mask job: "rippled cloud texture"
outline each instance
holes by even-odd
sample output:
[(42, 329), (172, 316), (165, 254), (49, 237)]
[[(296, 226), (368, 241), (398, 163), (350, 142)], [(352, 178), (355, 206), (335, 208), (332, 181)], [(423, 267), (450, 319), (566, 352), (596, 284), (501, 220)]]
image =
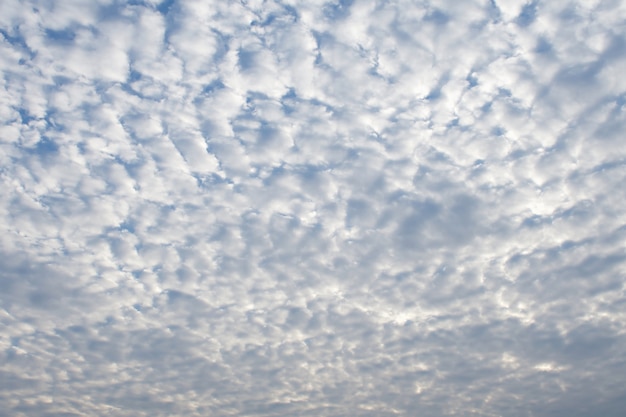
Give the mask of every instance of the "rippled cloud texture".
[(5, 416), (622, 416), (626, 405), (626, 137), (626, 3), (621, 1), (419, 0), (240, 0), (29, 1), (3, 0), (0, 5), (0, 390), (0, 415)]

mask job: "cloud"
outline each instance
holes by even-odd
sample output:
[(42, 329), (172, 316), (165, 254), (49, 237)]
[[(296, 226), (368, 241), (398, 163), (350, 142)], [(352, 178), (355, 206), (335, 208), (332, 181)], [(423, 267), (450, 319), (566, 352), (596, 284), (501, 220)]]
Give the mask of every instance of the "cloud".
[(15, 416), (158, 415), (340, 416), (433, 415), (620, 415), (624, 407), (624, 232), (624, 84), (624, 7), (618, 2), (471, 1), (463, 2), (267, 1), (218, 2), (164, 1), (51, 3), (9, 0), (0, 12), (0, 193), (0, 325), (0, 408)]

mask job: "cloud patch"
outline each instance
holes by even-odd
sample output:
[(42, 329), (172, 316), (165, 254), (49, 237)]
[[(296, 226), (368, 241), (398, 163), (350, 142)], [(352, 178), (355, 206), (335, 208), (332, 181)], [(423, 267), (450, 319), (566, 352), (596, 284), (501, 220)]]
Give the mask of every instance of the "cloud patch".
[(455, 2), (245, 1), (231, 4), (165, 1), (65, 3), (8, 0), (0, 12), (0, 225), (0, 388), (0, 407), (12, 415), (115, 415), (383, 416), (415, 413), (429, 415), (620, 415), (624, 407), (624, 224), (624, 84), (624, 7), (617, 2)]

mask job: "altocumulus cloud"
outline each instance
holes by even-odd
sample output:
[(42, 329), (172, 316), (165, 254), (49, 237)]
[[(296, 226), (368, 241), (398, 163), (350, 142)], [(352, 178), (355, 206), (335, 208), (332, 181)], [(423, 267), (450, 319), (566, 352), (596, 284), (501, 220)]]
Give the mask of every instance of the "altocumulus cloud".
[(0, 9), (0, 415), (5, 416), (482, 416), (620, 416), (626, 408), (626, 186), (626, 4), (620, 1), (420, 0), (63, 1), (3, 0)]

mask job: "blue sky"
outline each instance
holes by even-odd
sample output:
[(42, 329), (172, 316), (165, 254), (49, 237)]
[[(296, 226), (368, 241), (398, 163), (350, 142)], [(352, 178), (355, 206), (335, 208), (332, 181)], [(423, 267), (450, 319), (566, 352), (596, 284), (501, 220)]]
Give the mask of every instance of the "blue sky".
[(4, 1), (0, 4), (0, 276), (0, 416), (432, 416), (621, 416), (626, 408), (626, 187), (626, 3), (619, 1), (413, 0), (87, 1)]

